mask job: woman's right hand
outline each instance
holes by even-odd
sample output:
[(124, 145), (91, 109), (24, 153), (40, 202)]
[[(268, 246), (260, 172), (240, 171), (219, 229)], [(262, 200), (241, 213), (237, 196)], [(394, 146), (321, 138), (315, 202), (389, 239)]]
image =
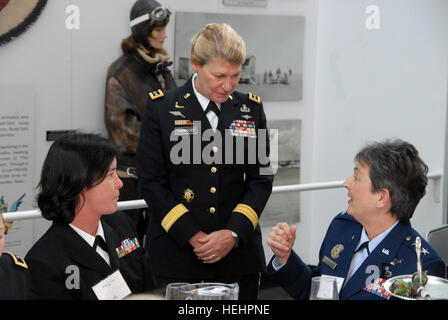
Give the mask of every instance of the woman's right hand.
[(296, 236), (296, 225), (290, 226), (286, 223), (279, 223), (273, 227), (267, 239), (267, 243), (272, 250), (281, 265), (285, 264), (288, 260), (291, 253), (292, 248), (294, 244)]

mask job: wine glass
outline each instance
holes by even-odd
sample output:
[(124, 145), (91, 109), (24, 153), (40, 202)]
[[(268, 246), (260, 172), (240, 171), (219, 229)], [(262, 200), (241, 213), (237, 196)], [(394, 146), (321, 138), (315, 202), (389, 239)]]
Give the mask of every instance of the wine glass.
[(311, 285), (310, 300), (338, 300), (338, 288), (336, 279), (331, 277), (314, 277), (311, 281)]

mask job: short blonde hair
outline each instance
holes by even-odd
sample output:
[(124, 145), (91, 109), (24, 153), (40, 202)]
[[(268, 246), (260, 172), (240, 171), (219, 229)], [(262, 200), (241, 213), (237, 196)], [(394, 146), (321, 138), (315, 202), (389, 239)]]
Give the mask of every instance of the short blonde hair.
[(241, 36), (228, 24), (223, 24), (209, 23), (191, 40), (191, 61), (202, 66), (215, 59), (222, 59), (230, 63), (242, 65), (245, 61), (246, 57), (246, 50), (245, 43)]

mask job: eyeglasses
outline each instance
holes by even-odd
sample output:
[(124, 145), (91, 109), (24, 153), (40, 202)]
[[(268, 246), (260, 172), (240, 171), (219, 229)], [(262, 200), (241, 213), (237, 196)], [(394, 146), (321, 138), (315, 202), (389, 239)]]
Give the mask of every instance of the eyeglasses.
[(169, 17), (171, 13), (168, 7), (164, 5), (161, 6), (154, 8), (150, 14), (146, 14), (138, 17), (130, 21), (130, 27), (132, 27), (136, 25), (149, 20), (151, 24), (157, 21), (162, 21)]

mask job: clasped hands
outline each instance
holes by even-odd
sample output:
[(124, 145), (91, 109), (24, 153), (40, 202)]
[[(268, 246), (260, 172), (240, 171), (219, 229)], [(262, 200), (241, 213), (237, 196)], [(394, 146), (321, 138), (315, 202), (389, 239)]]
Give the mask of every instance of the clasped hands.
[(225, 257), (230, 251), (234, 247), (236, 240), (232, 235), (232, 231), (228, 229), (224, 229), (216, 231), (207, 234), (202, 231), (200, 231), (193, 236), (189, 241), (190, 244), (193, 248), (193, 250), (197, 257), (205, 263), (211, 264), (219, 261)]

